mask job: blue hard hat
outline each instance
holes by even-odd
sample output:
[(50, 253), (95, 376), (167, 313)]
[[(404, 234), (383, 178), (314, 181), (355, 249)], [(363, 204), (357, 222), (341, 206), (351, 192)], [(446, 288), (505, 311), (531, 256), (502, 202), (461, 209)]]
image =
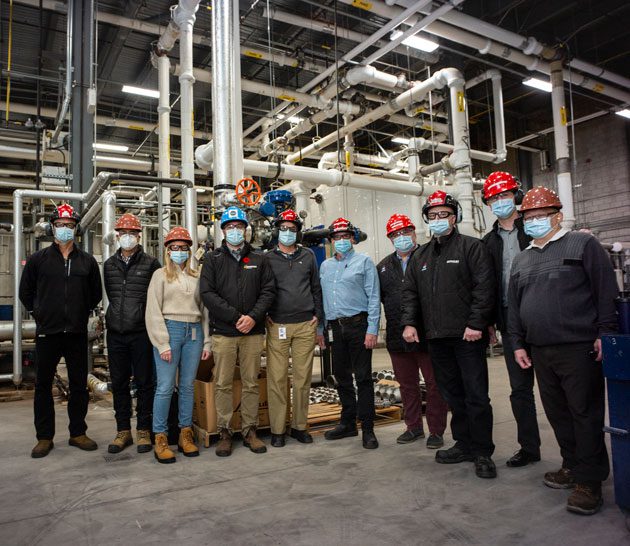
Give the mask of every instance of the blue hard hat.
[(244, 223), (246, 226), (249, 225), (246, 214), (243, 210), (235, 206), (231, 206), (226, 209), (223, 213), (221, 217), (221, 229), (226, 224), (230, 222), (237, 221)]

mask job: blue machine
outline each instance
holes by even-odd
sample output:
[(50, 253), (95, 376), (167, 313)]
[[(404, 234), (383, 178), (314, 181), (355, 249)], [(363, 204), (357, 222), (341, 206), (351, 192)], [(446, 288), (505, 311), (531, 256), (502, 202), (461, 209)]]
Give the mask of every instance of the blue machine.
[(291, 192), (287, 190), (271, 190), (264, 195), (264, 202), (259, 206), (259, 210), (263, 215), (274, 218), (281, 212), (287, 209), (293, 201), (293, 196)]

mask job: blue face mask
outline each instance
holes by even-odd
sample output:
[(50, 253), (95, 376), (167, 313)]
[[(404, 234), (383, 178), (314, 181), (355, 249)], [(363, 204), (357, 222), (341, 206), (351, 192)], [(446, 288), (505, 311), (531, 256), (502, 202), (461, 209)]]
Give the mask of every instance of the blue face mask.
[(448, 219), (437, 219), (433, 220), (429, 220), (429, 228), (433, 235), (438, 236), (442, 236), (448, 232), (450, 228), (450, 224)]
[(552, 229), (551, 220), (549, 216), (544, 218), (529, 220), (524, 222), (524, 230), (526, 234), (534, 239), (539, 239), (544, 237), (550, 233)]
[(340, 254), (347, 254), (352, 248), (352, 242), (348, 239), (341, 239), (333, 241), (333, 245), (336, 252)]
[(278, 239), (281, 244), (288, 247), (292, 246), (296, 243), (297, 237), (297, 233), (289, 231), (279, 231)]
[(395, 249), (401, 252), (407, 252), (413, 248), (414, 244), (411, 236), (405, 235), (399, 235), (393, 239), (393, 244)]
[(505, 219), (510, 217), (514, 212), (516, 207), (514, 201), (511, 199), (501, 199), (492, 203), (491, 207), (492, 213), (500, 219)]
[(74, 229), (67, 227), (54, 227), (54, 236), (56, 240), (62, 243), (66, 243), (74, 240), (75, 235), (74, 233)]
[(228, 243), (234, 246), (239, 246), (244, 240), (244, 231), (240, 229), (236, 228), (231, 228), (226, 230), (225, 234), (225, 238)]
[(170, 255), (171, 259), (175, 264), (180, 265), (184, 263), (188, 260), (189, 255), (189, 251), (171, 251)]

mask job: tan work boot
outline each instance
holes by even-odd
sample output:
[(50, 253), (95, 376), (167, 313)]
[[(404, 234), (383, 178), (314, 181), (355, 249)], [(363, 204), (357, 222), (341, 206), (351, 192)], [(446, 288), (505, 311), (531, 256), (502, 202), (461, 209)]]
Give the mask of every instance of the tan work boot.
[(186, 427), (181, 429), (178, 442), (178, 451), (182, 453), (187, 457), (196, 457), (199, 455), (199, 451), (194, 441), (192, 427)]
[(601, 487), (601, 483), (583, 484), (576, 484), (575, 488), (569, 497), (567, 503), (567, 509), (568, 511), (584, 515), (592, 515), (599, 511), (603, 503)]
[(168, 464), (176, 462), (176, 457), (172, 450), (169, 448), (167, 434), (165, 433), (159, 433), (155, 435), (155, 439), (154, 454), (159, 463)]
[(51, 450), (53, 449), (54, 445), (53, 440), (42, 439), (37, 442), (36, 446), (32, 449), (31, 454), (31, 458), (42, 458), (48, 455)]
[(232, 437), (230, 433), (227, 429), (222, 429), (219, 433), (219, 440), (215, 450), (216, 455), (220, 457), (226, 457), (231, 455), (232, 451)]
[(97, 450), (98, 447), (96, 442), (89, 438), (86, 434), (75, 436), (76, 437), (70, 437), (69, 441), (69, 445), (76, 447), (82, 450), (88, 451), (92, 451)]
[(108, 452), (114, 454), (119, 453), (129, 446), (133, 444), (133, 439), (130, 430), (125, 430), (123, 431), (118, 431), (116, 436), (112, 443), (109, 444), (108, 448)]
[(251, 427), (244, 436), (243, 441), (243, 445), (248, 448), (253, 452), (259, 454), (266, 453), (267, 449), (265, 443), (257, 437), (255, 427)]
[(151, 434), (149, 430), (138, 429), (136, 434), (137, 436), (136, 442), (137, 444), (137, 453), (146, 453), (151, 451), (152, 449)]

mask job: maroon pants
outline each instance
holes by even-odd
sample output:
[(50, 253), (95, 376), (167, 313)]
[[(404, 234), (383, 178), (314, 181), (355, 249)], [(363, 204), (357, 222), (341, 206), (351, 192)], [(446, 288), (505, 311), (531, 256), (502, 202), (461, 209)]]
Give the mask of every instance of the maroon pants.
[(443, 435), (446, 427), (448, 407), (438, 390), (430, 357), (427, 352), (389, 352), (391, 358), (396, 379), (400, 385), (401, 396), (404, 409), (404, 417), (408, 430), (423, 430), (422, 415), (422, 397), (419, 382), (419, 369), (424, 377), (427, 390), (427, 399), (426, 418), (430, 434)]

